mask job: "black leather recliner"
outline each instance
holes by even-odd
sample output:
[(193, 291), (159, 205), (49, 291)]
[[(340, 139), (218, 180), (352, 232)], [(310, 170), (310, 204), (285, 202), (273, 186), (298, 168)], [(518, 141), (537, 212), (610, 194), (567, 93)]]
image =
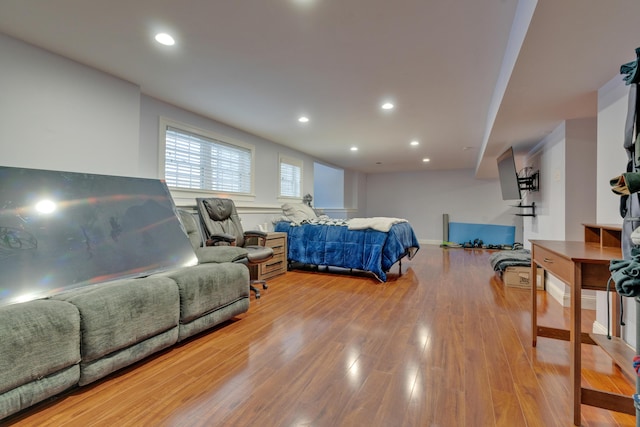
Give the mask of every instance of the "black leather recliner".
[[(217, 198), (196, 198), (197, 210), (202, 224), (207, 246), (228, 245), (242, 247), (248, 251), (245, 261), (249, 266), (257, 266), (267, 261), (273, 257), (273, 249), (265, 245), (267, 233), (260, 231), (244, 231), (234, 203), (231, 199)], [(256, 279), (256, 269), (251, 269), (251, 289), (255, 294), (255, 298), (260, 298), (260, 291), (253, 285), (257, 283), (262, 284), (263, 289), (267, 289), (266, 281)], [(247, 244), (247, 240), (253, 238), (257, 239), (258, 244)]]

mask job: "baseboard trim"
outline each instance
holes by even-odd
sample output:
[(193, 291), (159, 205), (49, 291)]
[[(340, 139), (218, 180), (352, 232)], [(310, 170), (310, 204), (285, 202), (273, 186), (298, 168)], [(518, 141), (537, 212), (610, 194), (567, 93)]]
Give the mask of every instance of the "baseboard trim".
[(605, 335), (608, 333), (606, 326), (601, 324), (601, 323), (596, 320), (596, 321), (593, 322), (592, 329), (592, 333), (600, 334)]
[(442, 244), (442, 240), (430, 239), (418, 239), (418, 241), (420, 244), (431, 245), (440, 245)]
[[(570, 287), (564, 285), (564, 283), (553, 280), (553, 276), (547, 274), (545, 283), (547, 292), (558, 302), (564, 307), (570, 307)], [(596, 310), (596, 299), (595, 295), (585, 295), (583, 292), (581, 300), (581, 305), (583, 309)]]
[[(607, 335), (608, 331), (607, 330), (606, 325), (602, 325), (601, 323), (596, 320), (596, 321), (593, 322), (592, 329), (592, 333), (604, 335)], [(623, 342), (629, 347), (629, 348), (634, 349), (633, 345), (626, 341)]]

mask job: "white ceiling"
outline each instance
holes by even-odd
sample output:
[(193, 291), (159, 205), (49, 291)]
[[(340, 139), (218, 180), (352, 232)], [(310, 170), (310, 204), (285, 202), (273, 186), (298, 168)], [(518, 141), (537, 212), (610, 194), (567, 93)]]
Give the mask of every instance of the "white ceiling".
[[(640, 14), (639, 0), (539, 0), (527, 31), (528, 18), (511, 28), (517, 13), (537, 4), (532, 0), (499, 0), (193, 0), (171, 1), (147, 0), (0, 0), (0, 31), (139, 85), (143, 93), (311, 155), (337, 166), (369, 173), (400, 171), (475, 168), (478, 178), (496, 177), (495, 158), (512, 144), (518, 152), (526, 151), (565, 119), (596, 116), (596, 90), (617, 75), (621, 64), (635, 59), (635, 49), (640, 43), (637, 21)], [(158, 45), (152, 38), (159, 31), (171, 32), (177, 44), (170, 48)], [(392, 100), (397, 108), (387, 113), (378, 108), (384, 100)], [(296, 122), (302, 113), (311, 119), (306, 125)], [(527, 33), (523, 43), (514, 43), (518, 35)], [(415, 139), (421, 142), (417, 148), (408, 146)]]

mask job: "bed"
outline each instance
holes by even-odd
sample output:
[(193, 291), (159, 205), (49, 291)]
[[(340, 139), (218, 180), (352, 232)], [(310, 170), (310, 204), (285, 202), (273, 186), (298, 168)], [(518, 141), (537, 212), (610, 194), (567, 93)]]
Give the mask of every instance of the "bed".
[(387, 282), (387, 273), (395, 263), (406, 257), (411, 260), (420, 247), (412, 227), (407, 221), (395, 218), (359, 218), (346, 221), (314, 216), (314, 212), (305, 217), (287, 217), (286, 205), (282, 205), (286, 216), (281, 220), (274, 223), (274, 231), (287, 233), (288, 249), (287, 257), (289, 263), (299, 263), (320, 266), (328, 266), (367, 271), (371, 273), (381, 282)]

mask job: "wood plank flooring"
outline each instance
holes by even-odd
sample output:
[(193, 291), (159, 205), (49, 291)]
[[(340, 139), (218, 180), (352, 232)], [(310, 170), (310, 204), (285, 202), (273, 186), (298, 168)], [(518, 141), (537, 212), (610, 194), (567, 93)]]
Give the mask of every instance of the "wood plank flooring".
[[(569, 387), (569, 343), (540, 337), (537, 348), (531, 348), (529, 290), (505, 287), (489, 267), (489, 251), (440, 248), (424, 245), (413, 260), (403, 262), (401, 276), (396, 265), (384, 284), (368, 276), (292, 270), (282, 277), (271, 279), (260, 300), (251, 300), (250, 310), (233, 321), (161, 353), (94, 384), (73, 391), (4, 421), (15, 426), (442, 426), (571, 426)], [(601, 349), (583, 344), (583, 385), (630, 395), (635, 389)], [(635, 417), (582, 405), (583, 426), (635, 426)], [(543, 292), (538, 292), (539, 324), (553, 326), (568, 326), (569, 313)], [(591, 331), (594, 313), (585, 310), (583, 330)]]

